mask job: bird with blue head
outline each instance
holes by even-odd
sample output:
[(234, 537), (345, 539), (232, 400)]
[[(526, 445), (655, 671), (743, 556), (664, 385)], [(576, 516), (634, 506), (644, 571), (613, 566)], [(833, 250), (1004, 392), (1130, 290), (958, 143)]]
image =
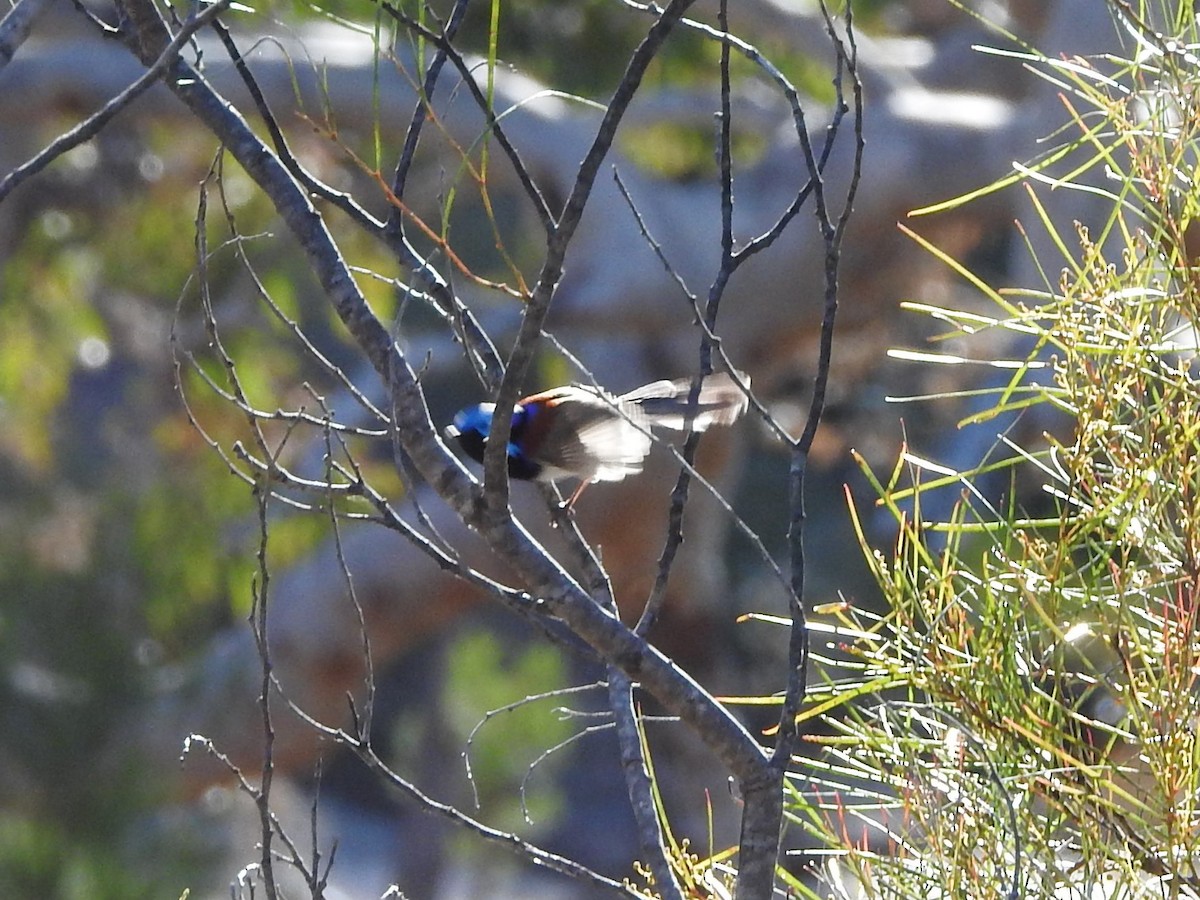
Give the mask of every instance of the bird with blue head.
[[(572, 384), (524, 397), (514, 406), (506, 461), (510, 479), (548, 481), (571, 477), (580, 479), (580, 485), (566, 505), (569, 509), (588, 484), (599, 481), (618, 481), (641, 471), (652, 444), (650, 428), (658, 427), (681, 431), (705, 431), (710, 425), (732, 425), (748, 407), (748, 396), (727, 373), (704, 376), (693, 399), (694, 379), (660, 380), (618, 396), (592, 386)], [(481, 403), (459, 411), (445, 431), (473, 459), (482, 463), (495, 411), (494, 403)], [(738, 372), (738, 380), (748, 388), (750, 379)]]

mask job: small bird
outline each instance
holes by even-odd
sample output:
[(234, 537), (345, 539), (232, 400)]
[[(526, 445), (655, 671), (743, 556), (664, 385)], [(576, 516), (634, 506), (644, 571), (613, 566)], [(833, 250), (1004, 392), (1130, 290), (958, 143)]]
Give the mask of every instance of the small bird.
[[(588, 484), (598, 481), (617, 481), (641, 471), (652, 444), (650, 427), (703, 431), (713, 424), (730, 425), (748, 408), (748, 398), (728, 374), (718, 373), (703, 378), (695, 403), (689, 404), (693, 379), (655, 381), (618, 397), (592, 386), (572, 384), (524, 397), (514, 407), (507, 457), (508, 473), (512, 479), (550, 481), (568, 477), (581, 478), (581, 483), (565, 506), (570, 509)], [(459, 411), (445, 431), (445, 437), (455, 439), (472, 459), (482, 462), (496, 406), (484, 402)], [(748, 386), (749, 378), (740, 372), (737, 377)]]

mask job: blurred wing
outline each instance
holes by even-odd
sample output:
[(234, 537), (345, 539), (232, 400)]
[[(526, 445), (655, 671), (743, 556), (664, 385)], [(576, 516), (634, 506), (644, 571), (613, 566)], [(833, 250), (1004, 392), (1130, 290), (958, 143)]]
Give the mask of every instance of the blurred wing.
[[(748, 398), (727, 373), (718, 373), (706, 377), (701, 384), (696, 404), (690, 407), (688, 400), (692, 387), (692, 379), (666, 380), (656, 381), (621, 396), (621, 401), (638, 406), (652, 425), (673, 429), (702, 431), (713, 425), (729, 425), (738, 419), (748, 407)], [(749, 380), (744, 374), (738, 373), (743, 382), (748, 384)]]
[(568, 456), (579, 455), (571, 461), (578, 462), (577, 471), (583, 469), (582, 462), (586, 460), (594, 470), (590, 478), (597, 481), (617, 481), (642, 470), (644, 460), (651, 450), (651, 437), (624, 418), (607, 418), (584, 427), (579, 431), (577, 444), (567, 448)]
[(651, 449), (651, 437), (641, 429), (649, 428), (647, 419), (638, 406), (583, 386), (557, 388), (527, 399), (521, 402), (536, 401), (547, 404), (554, 411), (545, 430), (538, 433), (532, 452), (533, 457), (548, 470), (550, 477), (576, 476), (587, 480), (616, 481), (641, 471), (644, 459)]

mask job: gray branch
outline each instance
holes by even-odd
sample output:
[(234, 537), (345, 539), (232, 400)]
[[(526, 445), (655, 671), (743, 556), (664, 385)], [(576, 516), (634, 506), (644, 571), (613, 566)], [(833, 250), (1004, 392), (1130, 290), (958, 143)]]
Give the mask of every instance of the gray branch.
[(4, 69), (30, 34), (36, 21), (49, 7), (54, 0), (20, 0), (0, 22), (0, 72)]

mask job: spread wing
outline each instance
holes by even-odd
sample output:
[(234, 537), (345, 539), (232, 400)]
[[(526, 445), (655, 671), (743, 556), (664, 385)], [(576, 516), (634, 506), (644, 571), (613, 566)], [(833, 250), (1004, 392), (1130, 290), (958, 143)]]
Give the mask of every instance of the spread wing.
[(573, 385), (535, 395), (522, 401), (522, 405), (530, 409), (530, 401), (546, 404), (546, 411), (530, 420), (524, 441), (527, 452), (554, 477), (574, 476), (593, 481), (616, 481), (641, 471), (643, 462), (651, 447), (647, 418), (636, 404), (628, 403), (589, 387)]
[(747, 409), (747, 397), (728, 374), (720, 373), (703, 378), (695, 403), (688, 402), (692, 389), (692, 379), (655, 381), (617, 398), (590, 385), (573, 385), (552, 389), (523, 399), (520, 404), (524, 411), (519, 444), (524, 455), (542, 468), (538, 477), (553, 478), (573, 476), (590, 481), (616, 481), (641, 471), (651, 447), (650, 426), (702, 431), (714, 424), (731, 424)]

